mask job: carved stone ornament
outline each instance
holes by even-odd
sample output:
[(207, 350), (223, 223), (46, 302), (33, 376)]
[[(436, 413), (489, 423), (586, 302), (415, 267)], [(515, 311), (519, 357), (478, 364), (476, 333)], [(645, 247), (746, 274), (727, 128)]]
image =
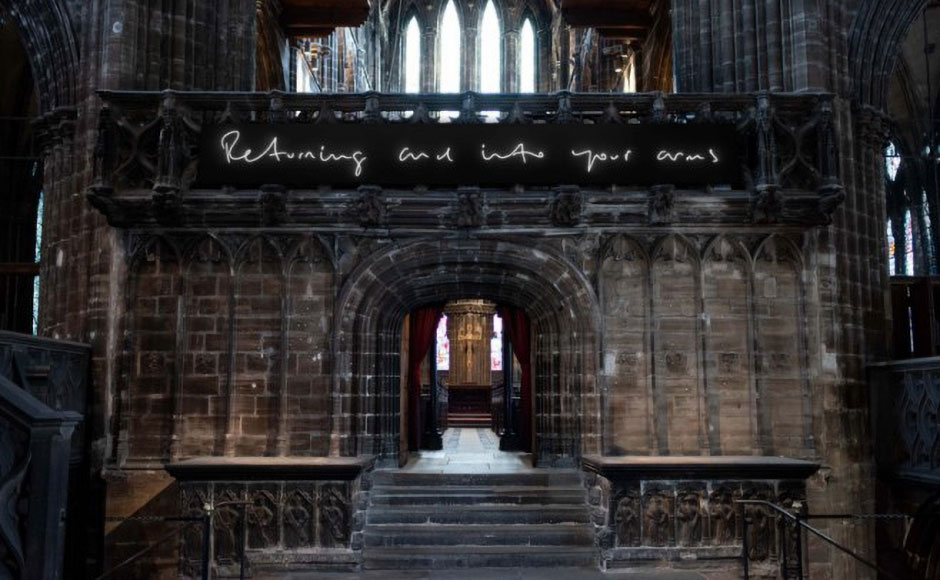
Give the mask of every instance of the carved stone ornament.
[(387, 210), (386, 204), (382, 196), (382, 189), (375, 186), (363, 186), (358, 189), (360, 196), (354, 206), (353, 211), (359, 223), (362, 227), (373, 227), (385, 225)]
[(455, 213), (455, 219), (457, 227), (462, 228), (471, 228), (483, 226), (483, 204), (481, 195), (477, 189), (467, 189), (459, 192), (458, 201)]
[(712, 491), (709, 502), (709, 513), (711, 525), (711, 533), (712, 541), (717, 545), (731, 545), (737, 540), (737, 513), (734, 506), (732, 490), (722, 487)]
[(560, 188), (555, 195), (550, 208), (550, 217), (551, 221), (554, 225), (564, 227), (577, 225), (581, 220), (583, 208), (583, 200), (580, 191), (576, 188)]
[(673, 185), (663, 184), (665, 185), (656, 185), (650, 188), (649, 209), (649, 217), (650, 223), (657, 224), (668, 223), (674, 221), (675, 217), (675, 197)]
[(618, 501), (615, 515), (617, 546), (640, 546), (640, 523), (641, 517), (639, 495), (634, 491), (629, 491)]
[(646, 545), (655, 546), (666, 546), (671, 544), (673, 527), (673, 519), (671, 493), (667, 490), (648, 491), (644, 496), (644, 526), (644, 541)]
[(772, 184), (766, 184), (764, 185), (758, 185), (755, 189), (755, 193), (752, 203), (752, 221), (759, 223), (775, 223), (779, 222), (782, 216), (783, 206), (783, 200), (781, 195), (779, 186)]
[(610, 258), (616, 261), (627, 261), (631, 262), (642, 258), (638, 253), (638, 246), (623, 234), (619, 234), (611, 238), (603, 247), (601, 258), (602, 260)]
[(821, 186), (818, 191), (818, 210), (827, 225), (832, 222), (832, 213), (842, 204), (846, 197), (843, 186), (837, 183), (831, 182)]
[(688, 490), (679, 492), (676, 510), (676, 517), (678, 525), (678, 541), (681, 546), (695, 546), (700, 544), (702, 540), (702, 532), (704, 516), (700, 491)]

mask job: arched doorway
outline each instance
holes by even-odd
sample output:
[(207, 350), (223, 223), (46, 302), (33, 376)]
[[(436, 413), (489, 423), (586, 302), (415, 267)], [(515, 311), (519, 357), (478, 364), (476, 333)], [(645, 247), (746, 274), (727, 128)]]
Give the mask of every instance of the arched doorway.
[(597, 301), (588, 280), (572, 263), (552, 249), (505, 239), (448, 239), (394, 244), (383, 247), (365, 259), (348, 278), (337, 300), (335, 343), (337, 368), (334, 389), (331, 453), (341, 455), (376, 454), (385, 465), (395, 464), (401, 450), (401, 332), (404, 315), (417, 309), (463, 298), (478, 298), (524, 310), (530, 318), (533, 358), (534, 438), (531, 451), (539, 465), (572, 465), (581, 454), (600, 452), (600, 402), (597, 387), (598, 350), (596, 345), (599, 316)]
[(421, 308), (407, 314), (402, 328), (400, 409), (401, 415), (399, 464), (406, 461), (405, 451), (418, 452), (424, 466), (440, 462), (487, 463), (509, 459), (505, 452), (520, 452), (526, 455), (508, 463), (528, 467), (534, 438), (533, 420), (531, 325), (529, 316), (521, 309), (472, 298), (448, 301), (445, 305)]

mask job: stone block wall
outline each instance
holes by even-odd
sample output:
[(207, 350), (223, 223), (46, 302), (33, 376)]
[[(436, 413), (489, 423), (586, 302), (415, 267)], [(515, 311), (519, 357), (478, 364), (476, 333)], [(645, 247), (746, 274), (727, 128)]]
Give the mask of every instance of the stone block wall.
[(330, 343), (333, 292), (332, 269), (318, 240), (303, 236), (204, 236), (188, 237), (135, 235), (136, 250), (132, 251), (128, 279), (126, 348), (122, 359), (127, 380), (123, 389), (124, 413), (118, 438), (120, 460), (144, 464), (200, 455), (325, 455), (328, 449), (329, 431)]
[(604, 323), (602, 365), (608, 400), (604, 421), (610, 426), (608, 453), (617, 454), (659, 454), (692, 455), (766, 454), (813, 457), (812, 397), (809, 381), (813, 371), (806, 365), (807, 311), (815, 308), (812, 296), (804, 286), (799, 238), (722, 236), (669, 236), (647, 240), (618, 234), (610, 238), (602, 252), (599, 268), (599, 290)]

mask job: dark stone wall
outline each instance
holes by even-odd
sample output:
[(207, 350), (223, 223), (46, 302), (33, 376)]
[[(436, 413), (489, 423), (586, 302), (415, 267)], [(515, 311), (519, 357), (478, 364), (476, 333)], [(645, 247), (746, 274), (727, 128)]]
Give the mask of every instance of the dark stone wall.
[[(399, 323), (407, 310), (435, 301), (476, 296), (528, 307), (534, 323), (539, 457), (562, 463), (581, 452), (706, 454), (755, 452), (820, 458), (826, 466), (806, 491), (814, 511), (863, 511), (874, 507), (864, 365), (885, 353), (884, 185), (880, 169), (885, 120), (881, 107), (897, 44), (922, 3), (878, 2), (745, 2), (738, 11), (723, 3), (672, 2), (676, 88), (681, 91), (827, 90), (836, 94), (832, 121), (837, 128), (840, 178), (848, 195), (830, 225), (799, 231), (777, 226), (680, 228), (656, 222), (604, 231), (587, 227), (522, 236), (430, 233), (386, 230), (362, 235), (322, 231), (316, 236), (262, 227), (222, 233), (196, 227), (163, 240), (111, 228), (82, 196), (92, 178), (99, 89), (165, 89), (251, 90), (255, 81), (254, 1), (156, 3), (121, 0), (82, 3), (34, 0), (0, 4), (22, 28), (39, 86), (47, 229), (42, 256), (42, 334), (92, 343), (94, 395), (90, 409), (96, 465), (113, 484), (105, 512), (122, 517), (144, 509), (166, 483), (155, 475), (168, 458), (202, 454), (396, 454)], [(552, 40), (552, 50), (540, 53), (543, 70), (571, 54), (566, 30), (540, 22), (539, 41)], [(856, 577), (852, 563), (823, 552), (815, 565), (836, 577)], [(566, 88), (569, 71), (563, 66), (551, 84), (540, 70), (542, 89)], [(844, 540), (860, 535), (847, 526), (832, 532)]]

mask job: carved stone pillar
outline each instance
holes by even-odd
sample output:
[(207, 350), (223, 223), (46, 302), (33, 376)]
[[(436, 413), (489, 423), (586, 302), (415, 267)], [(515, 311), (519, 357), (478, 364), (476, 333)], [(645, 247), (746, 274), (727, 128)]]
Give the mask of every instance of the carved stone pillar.
[(504, 71), (502, 84), (504, 91), (512, 93), (519, 92), (521, 84), (519, 66), (519, 40), (520, 36), (517, 28), (512, 30), (507, 30), (503, 36), (504, 40), (503, 45), (503, 55)]
[(479, 91), (480, 85), (480, 77), (479, 73), (480, 69), (479, 31), (478, 26), (465, 26), (463, 30), (461, 57), (462, 58), (461, 69), (461, 91)]
[(429, 25), (425, 30), (421, 48), (423, 54), (422, 59), (424, 65), (420, 67), (421, 73), (420, 90), (424, 93), (436, 92), (439, 76), (440, 62), (438, 57), (437, 42), (437, 28)]

